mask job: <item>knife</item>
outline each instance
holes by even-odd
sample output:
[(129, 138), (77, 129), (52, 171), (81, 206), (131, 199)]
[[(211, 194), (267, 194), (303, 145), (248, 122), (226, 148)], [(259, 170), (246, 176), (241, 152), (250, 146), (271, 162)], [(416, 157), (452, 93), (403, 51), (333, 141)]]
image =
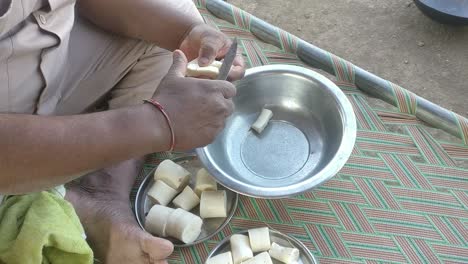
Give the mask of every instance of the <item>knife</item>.
[(235, 38), (231, 46), (225, 56), (222, 64), (219, 70), (219, 73), (217, 79), (220, 80), (226, 80), (228, 76), (230, 70), (233, 63), (234, 58), (236, 57), (237, 51), (237, 38)]

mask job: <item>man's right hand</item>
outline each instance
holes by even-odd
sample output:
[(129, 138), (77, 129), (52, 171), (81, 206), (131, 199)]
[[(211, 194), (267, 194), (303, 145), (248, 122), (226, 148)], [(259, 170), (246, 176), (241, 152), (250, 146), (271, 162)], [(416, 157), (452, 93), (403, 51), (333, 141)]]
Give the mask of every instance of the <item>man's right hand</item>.
[[(175, 150), (188, 150), (207, 145), (213, 141), (218, 133), (224, 128), (226, 118), (231, 115), (234, 109), (234, 105), (231, 99), (236, 95), (236, 89), (232, 83), (226, 81), (186, 78), (187, 59), (183, 52), (176, 50), (173, 55), (173, 63), (168, 73), (161, 82), (153, 97), (156, 100), (164, 107), (171, 120), (175, 135)], [(168, 126), (167, 129), (167, 138), (170, 139), (170, 134)]]

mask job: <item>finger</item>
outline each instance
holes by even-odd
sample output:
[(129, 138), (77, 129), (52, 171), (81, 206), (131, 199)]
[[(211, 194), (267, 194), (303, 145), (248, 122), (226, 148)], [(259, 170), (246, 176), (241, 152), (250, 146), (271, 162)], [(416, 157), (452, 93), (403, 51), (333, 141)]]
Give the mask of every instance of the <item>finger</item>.
[(225, 123), (226, 119), (227, 118), (232, 115), (235, 109), (235, 106), (232, 100), (232, 99), (224, 99), (219, 98), (217, 107), (215, 109), (215, 113), (218, 117), (214, 123), (213, 127), (217, 128), (218, 127), (223, 128)]
[(145, 235), (147, 235), (143, 241), (142, 244), (142, 250), (147, 253), (152, 260), (163, 260), (170, 256), (172, 253), (174, 248), (173, 244), (169, 241), (168, 240), (152, 236), (148, 234)]
[(168, 74), (171, 74), (180, 77), (185, 77), (188, 63), (187, 59), (185, 55), (182, 51), (176, 49), (173, 53), (173, 61), (172, 65), (169, 70)]
[(244, 61), (241, 55), (239, 55), (241, 54), (237, 55), (233, 62), (233, 67), (231, 67), (229, 74), (227, 79), (230, 81), (234, 81), (239, 80), (243, 78), (245, 74), (245, 66)]
[(238, 66), (234, 66), (236, 67), (232, 67), (229, 73), (227, 80), (230, 81), (235, 81), (239, 80), (243, 78), (245, 74), (245, 68)]
[(245, 67), (245, 62), (241, 54), (239, 53), (237, 53), (235, 59), (233, 61), (233, 65), (236, 66), (240, 66)]
[(234, 112), (235, 106), (232, 100), (230, 99), (228, 100), (226, 100), (226, 109), (227, 107), (226, 117), (230, 116)]
[(198, 61), (200, 66), (207, 66), (211, 64), (215, 59), (218, 55), (218, 53), (222, 50), (226, 43), (224, 35), (223, 36), (221, 32), (216, 32), (216, 34), (211, 34), (207, 37), (203, 38), (200, 46), (199, 55)]
[(215, 80), (215, 77), (213, 76), (203, 75), (199, 75), (201, 76), (195, 76), (191, 78), (195, 78), (198, 79), (211, 80)]
[(219, 80), (220, 84), (218, 87), (218, 92), (219, 90), (222, 94), (224, 98), (229, 99), (235, 96), (237, 91), (235, 87), (232, 83), (225, 81), (220, 81)]
[(232, 42), (229, 38), (225, 37), (224, 41), (224, 45), (218, 52), (216, 59), (223, 59), (229, 50), (232, 44)]

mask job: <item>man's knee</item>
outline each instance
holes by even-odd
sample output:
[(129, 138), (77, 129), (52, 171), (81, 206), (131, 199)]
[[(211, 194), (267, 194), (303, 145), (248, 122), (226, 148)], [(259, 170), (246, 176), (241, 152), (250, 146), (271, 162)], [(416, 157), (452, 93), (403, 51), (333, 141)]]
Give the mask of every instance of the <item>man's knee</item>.
[(154, 45), (149, 45), (143, 55), (138, 60), (128, 73), (124, 77), (113, 89), (110, 94), (110, 98), (108, 102), (111, 109), (134, 105), (141, 104), (143, 99), (147, 99), (152, 97), (162, 79), (167, 73), (172, 63), (172, 53)]

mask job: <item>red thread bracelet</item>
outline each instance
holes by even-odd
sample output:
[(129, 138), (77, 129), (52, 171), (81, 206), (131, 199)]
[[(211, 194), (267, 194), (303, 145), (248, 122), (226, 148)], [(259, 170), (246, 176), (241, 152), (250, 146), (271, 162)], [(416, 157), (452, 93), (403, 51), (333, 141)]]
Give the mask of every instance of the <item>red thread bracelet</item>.
[(161, 111), (167, 122), (170, 130), (171, 136), (171, 140), (170, 147), (169, 151), (173, 151), (175, 146), (175, 135), (171, 120), (170, 119), (163, 106), (159, 103), (153, 99), (144, 99), (143, 101), (146, 103), (148, 103), (154, 106), (159, 110)]

